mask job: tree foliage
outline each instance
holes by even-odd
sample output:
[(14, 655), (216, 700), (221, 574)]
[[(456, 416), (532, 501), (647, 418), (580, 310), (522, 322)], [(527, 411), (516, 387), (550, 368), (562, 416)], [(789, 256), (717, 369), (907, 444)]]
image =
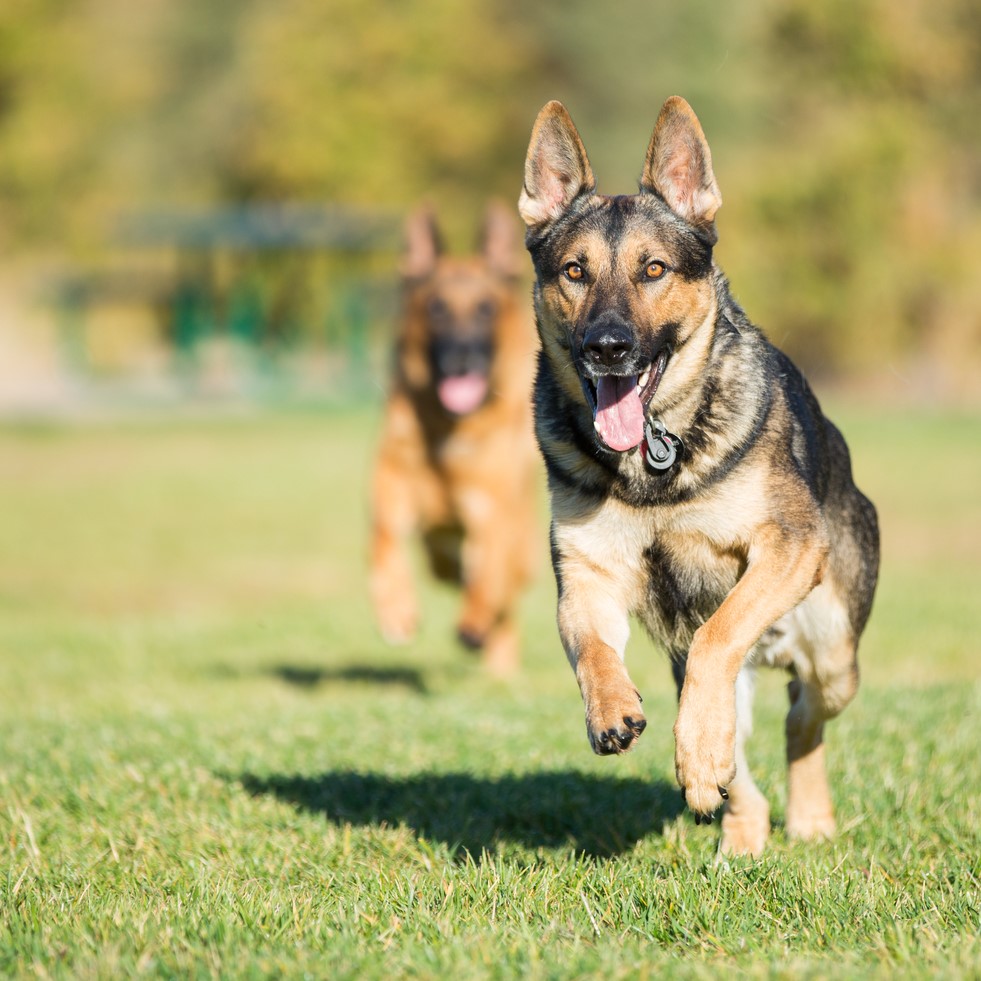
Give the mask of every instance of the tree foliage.
[(530, 124), (546, 98), (563, 98), (582, 130), (603, 191), (631, 191), (660, 102), (675, 91), (690, 98), (709, 135), (724, 196), (719, 253), (750, 313), (804, 361), (838, 368), (873, 363), (909, 350), (959, 353), (981, 346), (973, 259), (980, 253), (978, 159), (981, 146), (981, 14), (975, 0), (828, 0), (755, 0), (729, 9), (705, 0), (669, 5), (630, 0), (602, 8), (577, 0), (559, 6), (456, 0), (282, 0), (274, 5), (247, 0), (8, 0), (0, 9), (0, 248), (93, 248), (105, 243), (113, 215), (138, 208), (273, 199), (331, 200), (401, 209), (425, 196), (441, 207), (454, 237), (471, 226), (488, 195), (516, 199)]
[(878, 0), (834, 0), (820, 5), (794, 0), (775, 5), (763, 22), (759, 42), (773, 76), (782, 82), (768, 91), (767, 106), (771, 121), (758, 148), (743, 148), (743, 160), (751, 151), (757, 176), (750, 178), (742, 219), (754, 230), (748, 247), (738, 254), (739, 266), (763, 265), (766, 275), (748, 275), (754, 289), (767, 295), (768, 316), (791, 334), (794, 346), (806, 360), (831, 366), (880, 364), (904, 349), (936, 352), (953, 343), (961, 358), (981, 355), (979, 299), (972, 259), (981, 253), (978, 168), (981, 128), (981, 16), (972, 0), (914, 0), (900, 5)]

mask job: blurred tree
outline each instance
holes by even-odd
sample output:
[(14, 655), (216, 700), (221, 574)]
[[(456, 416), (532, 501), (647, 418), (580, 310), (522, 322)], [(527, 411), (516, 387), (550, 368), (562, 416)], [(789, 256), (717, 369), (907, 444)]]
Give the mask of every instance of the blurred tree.
[(149, 0), (139, 19), (120, 11), (126, 4), (113, 0), (88, 5), (76, 0), (15, 0), (0, 7), (0, 64), (4, 97), (0, 103), (0, 226), (7, 243), (26, 240), (60, 244), (99, 215), (99, 201), (114, 199), (113, 191), (128, 160), (126, 132), (154, 82), (154, 67), (144, 32), (161, 2)]
[(981, 358), (978, 281), (981, 120), (981, 9), (975, 0), (826, 0), (759, 0), (721, 7), (709, 0), (675, 4), (628, 0), (600, 9), (584, 0), (567, 0), (562, 6), (458, 0), (283, 0), (275, 5), (246, 0), (6, 0), (0, 7), (0, 246), (96, 246), (119, 211), (136, 207), (281, 198), (324, 199), (402, 207), (426, 195), (437, 202), (455, 240), (469, 234), (488, 194), (516, 199), (531, 121), (546, 98), (563, 98), (580, 125), (603, 191), (631, 190), (659, 105), (672, 92), (690, 98), (711, 140), (723, 196), (719, 256), (751, 314), (811, 368), (881, 364), (912, 348), (948, 362)]
[(384, 0), (370, 8), (355, 0), (286, 0), (274, 5), (228, 0), (204, 4), (158, 0), (15, 0), (0, 13), (0, 223), (16, 238), (64, 242), (66, 235), (90, 240), (104, 233), (107, 214), (143, 203), (296, 197), (404, 205), (427, 194), (445, 201), (450, 219), (465, 204), (476, 214), (489, 193), (514, 197), (529, 116), (515, 98), (538, 69), (533, 47), (501, 7), (446, 0), (425, 3)]
[(477, 208), (490, 192), (516, 196), (514, 165), (521, 160), (518, 137), (529, 122), (515, 99), (534, 72), (533, 50), (512, 21), (492, 4), (472, 4), (462, 0), (381, 0), (367, 11), (361, 0), (286, 0), (276, 5), (257, 8), (241, 37), (241, 78), (248, 88), (249, 117), (238, 135), (236, 152), (221, 163), (229, 191), (238, 196), (299, 195), (345, 200), (409, 203), (425, 195)]
[(779, 81), (760, 95), (767, 123), (756, 146), (742, 147), (742, 189), (734, 204), (741, 236), (731, 251), (736, 281), (747, 293), (749, 304), (812, 369), (882, 366), (908, 348), (948, 357), (942, 350), (953, 340), (962, 358), (981, 357), (981, 319), (974, 259), (981, 253), (979, 157), (981, 141), (981, 12), (974, 0), (909, 0), (901, 5), (882, 0), (832, 0), (818, 5), (803, 0), (782, 0), (763, 9), (756, 46), (764, 57), (759, 70)]
[(684, 3), (652, 3), (648, 0), (620, 0), (601, 9), (588, 0), (567, 0), (562, 5), (527, 5), (526, 16), (549, 56), (551, 90), (548, 97), (563, 99), (581, 131), (602, 193), (630, 193), (636, 188), (647, 144), (663, 100), (673, 94), (682, 95), (691, 103), (716, 147), (740, 143), (752, 118), (745, 108), (756, 99), (754, 89), (760, 82), (753, 63), (747, 59), (746, 39), (752, 19), (752, 3), (735, 12), (711, 0), (688, 0)]

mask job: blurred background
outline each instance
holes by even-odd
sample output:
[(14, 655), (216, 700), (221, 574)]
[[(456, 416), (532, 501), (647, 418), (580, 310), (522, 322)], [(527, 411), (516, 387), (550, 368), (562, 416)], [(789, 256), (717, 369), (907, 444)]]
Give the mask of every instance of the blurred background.
[(562, 98), (580, 127), (603, 193), (632, 192), (661, 101), (676, 92), (691, 101), (709, 138), (724, 199), (717, 255), (751, 317), (823, 384), (864, 396), (961, 403), (978, 399), (981, 362), (981, 7), (973, 0), (828, 0), (759, 0), (722, 7), (710, 2), (532, 5), (511, 0), (360, 3), (353, 0), (213, 0), (7, 0), (0, 9), (0, 410), (17, 412), (182, 404), (188, 400), (381, 399), (380, 367), (398, 295), (394, 272), (405, 210), (423, 196), (438, 205), (452, 245), (467, 248), (487, 196), (516, 201), (531, 122), (546, 99)]
[[(552, 4), (503, 0), (0, 0), (0, 843), (10, 871), (0, 877), (0, 975), (89, 977), (321, 974), (355, 950), (370, 968), (334, 976), (398, 976), (398, 949), (416, 951), (408, 975), (504, 975), (645, 977), (673, 971), (696, 951), (709, 975), (734, 950), (750, 975), (978, 976), (978, 749), (981, 737), (981, 10), (979, 0), (627, 0)], [(470, 250), (489, 196), (516, 206), (531, 123), (547, 99), (562, 99), (582, 132), (602, 193), (633, 192), (661, 102), (674, 93), (690, 100), (707, 133), (723, 198), (716, 254), (752, 320), (799, 361), (851, 447), (856, 481), (880, 510), (882, 579), (860, 653), (863, 683), (856, 703), (829, 727), (828, 758), (843, 833), (832, 851), (800, 852), (778, 831), (773, 848), (793, 861), (721, 880), (710, 870), (715, 835), (681, 815), (673, 768), (674, 686), (662, 655), (635, 629), (628, 658), (650, 722), (639, 751), (614, 761), (588, 752), (579, 694), (558, 640), (542, 490), (539, 575), (521, 604), (522, 669), (513, 683), (495, 681), (455, 641), (458, 592), (420, 575), (421, 634), (398, 651), (383, 644), (368, 605), (369, 478), (378, 447), (405, 214), (423, 197), (435, 204), (453, 250)], [(782, 822), (784, 676), (761, 677), (752, 765)], [(568, 860), (583, 848), (588, 872)], [(592, 856), (617, 855), (605, 872)]]

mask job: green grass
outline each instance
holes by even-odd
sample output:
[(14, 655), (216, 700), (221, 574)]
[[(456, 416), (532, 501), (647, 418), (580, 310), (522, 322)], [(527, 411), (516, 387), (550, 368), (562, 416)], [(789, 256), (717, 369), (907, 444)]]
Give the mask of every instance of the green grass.
[(672, 764), (673, 693), (665, 660), (636, 631), (628, 656), (651, 722), (636, 751), (620, 759), (596, 759), (587, 747), (578, 692), (557, 640), (543, 531), (542, 574), (524, 605), (525, 669), (513, 683), (494, 682), (451, 639), (456, 597), (427, 584), (423, 635), (404, 651), (384, 647), (371, 624), (365, 589), (366, 484), (379, 416), (366, 411), (158, 423), (4, 428), (0, 440), (0, 975), (29, 977), (232, 976), (561, 978), (750, 977), (977, 977), (981, 972), (979, 925), (981, 678), (977, 639), (981, 625), (981, 418), (947, 413), (838, 412), (853, 449), (858, 480), (880, 506), (885, 549), (881, 589), (862, 651), (863, 686), (856, 701), (828, 730), (829, 760), (841, 831), (831, 844), (791, 844), (782, 833), (782, 678), (765, 675), (752, 751), (759, 782), (772, 801), (776, 830), (765, 859), (713, 865), (717, 828), (697, 827), (681, 809)]

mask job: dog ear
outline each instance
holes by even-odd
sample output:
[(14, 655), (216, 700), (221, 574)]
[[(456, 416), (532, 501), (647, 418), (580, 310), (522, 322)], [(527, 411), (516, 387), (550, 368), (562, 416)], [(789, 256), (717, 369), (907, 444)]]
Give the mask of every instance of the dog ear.
[(580, 195), (594, 191), (595, 181), (582, 141), (565, 107), (559, 101), (550, 101), (540, 112), (534, 125), (525, 164), (523, 189), (519, 201), (519, 211), (528, 228), (544, 228), (559, 218)]
[(641, 190), (659, 195), (674, 212), (715, 237), (714, 216), (723, 201), (712, 170), (710, 150), (699, 121), (688, 103), (680, 97), (674, 95), (665, 102), (659, 115), (647, 152), (640, 184)]
[(512, 212), (501, 200), (493, 200), (488, 203), (478, 245), (488, 264), (497, 274), (506, 277), (517, 277), (520, 273), (521, 267), (518, 256), (517, 226)]
[(406, 247), (401, 264), (401, 273), (407, 278), (422, 278), (432, 273), (438, 257), (442, 251), (442, 243), (434, 212), (429, 204), (418, 206), (408, 217), (405, 226), (405, 237)]

